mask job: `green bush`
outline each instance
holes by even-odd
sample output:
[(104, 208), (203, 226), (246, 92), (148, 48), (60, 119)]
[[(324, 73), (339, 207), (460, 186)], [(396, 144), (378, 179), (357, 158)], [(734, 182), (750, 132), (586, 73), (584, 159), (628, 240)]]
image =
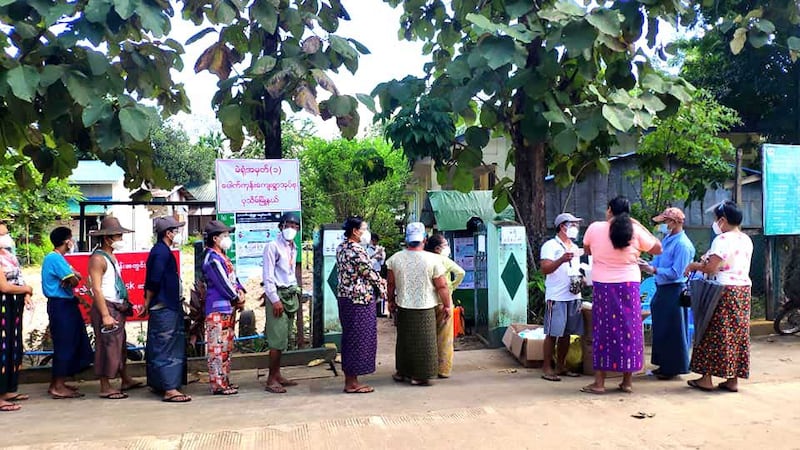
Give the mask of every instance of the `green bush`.
[(16, 254), (21, 264), (26, 266), (31, 265), (40, 265), (43, 261), (44, 257), (54, 249), (52, 245), (49, 241), (39, 245), (32, 242), (28, 244), (23, 243), (19, 243), (16, 250)]

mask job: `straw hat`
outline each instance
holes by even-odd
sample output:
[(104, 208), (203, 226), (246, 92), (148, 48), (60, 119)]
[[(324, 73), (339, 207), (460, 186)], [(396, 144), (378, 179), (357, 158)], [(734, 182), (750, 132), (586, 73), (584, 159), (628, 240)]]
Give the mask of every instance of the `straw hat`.
[(105, 236), (116, 235), (126, 233), (131, 233), (134, 231), (122, 227), (118, 219), (112, 216), (109, 216), (102, 220), (99, 230), (94, 230), (89, 232), (89, 236)]

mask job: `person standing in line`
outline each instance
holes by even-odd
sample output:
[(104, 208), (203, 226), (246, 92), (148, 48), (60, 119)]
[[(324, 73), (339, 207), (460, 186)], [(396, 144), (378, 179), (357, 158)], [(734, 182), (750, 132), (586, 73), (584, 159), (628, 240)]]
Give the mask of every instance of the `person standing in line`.
[[(440, 297), (436, 312), (437, 318), (437, 337), (438, 371), (438, 378), (449, 378), (452, 372), (454, 353), (454, 332), (453, 313), (445, 316)], [(426, 240), (424, 250), (438, 256), (445, 270), (445, 279), (448, 283), (448, 287), (452, 298), (452, 294), (462, 282), (467, 272), (450, 258), (450, 247), (448, 242), (442, 234), (436, 233)]]
[(689, 350), (690, 346), (688, 310), (680, 305), (680, 295), (686, 285), (687, 279), (683, 272), (695, 256), (695, 248), (683, 229), (685, 215), (679, 208), (669, 207), (652, 219), (660, 224), (659, 229), (664, 236), (662, 240), (662, 253), (654, 257), (651, 263), (640, 264), (641, 271), (655, 276), (656, 292), (651, 301), (652, 333), (652, 349), (651, 362), (659, 367), (652, 372), (660, 380), (669, 380), (679, 375), (689, 373)]
[(749, 378), (750, 360), (750, 324), (751, 288), (750, 269), (753, 251), (753, 244), (751, 238), (743, 232), (741, 226), (743, 218), (742, 212), (733, 201), (724, 201), (713, 210), (716, 219), (712, 225), (713, 231), (717, 235), (705, 257), (701, 262), (692, 262), (685, 270), (685, 275), (695, 271), (704, 273), (709, 279), (715, 280), (723, 285), (724, 289), (700, 342), (693, 349), (690, 366), (691, 371), (700, 374), (701, 378), (686, 381), (691, 387), (704, 391), (713, 390), (713, 376), (726, 379), (717, 385), (718, 389), (725, 392), (738, 392), (738, 378)]
[[(90, 236), (100, 239), (99, 248), (94, 251), (90, 257), (88, 265), (89, 284), (93, 300), (90, 316), (95, 336), (95, 349), (94, 370), (100, 381), (100, 397), (104, 399), (117, 400), (129, 398), (125, 390), (143, 387), (143, 383), (134, 381), (127, 373), (127, 352), (125, 323), (127, 317), (133, 314), (126, 285), (122, 278), (119, 264), (113, 252), (124, 249), (123, 234), (133, 232), (121, 226), (117, 218), (110, 216), (103, 219), (98, 230), (91, 231)], [(119, 376), (122, 380), (119, 390), (112, 388), (110, 380)]]
[[(544, 320), (543, 365), (542, 379), (556, 382), (561, 381), (561, 376), (577, 377), (580, 375), (566, 369), (566, 359), (570, 344), (570, 335), (583, 335), (583, 317), (581, 311), (581, 294), (582, 284), (579, 271), (580, 261), (579, 247), (573, 242), (579, 235), (579, 225), (582, 220), (569, 213), (562, 213), (557, 216), (554, 223), (557, 233), (555, 237), (547, 241), (542, 245), (540, 257), (541, 272), (546, 275), (545, 284), (546, 307)], [(555, 371), (552, 366), (553, 354), (557, 349)]]
[(48, 301), (47, 308), (51, 336), (53, 344), (52, 379), (47, 392), (55, 399), (76, 398), (84, 396), (76, 386), (66, 384), (66, 379), (74, 376), (90, 366), (94, 357), (84, 322), (74, 290), (81, 280), (81, 274), (73, 269), (63, 256), (74, 247), (71, 230), (66, 227), (58, 227), (50, 232), (50, 240), (55, 250), (44, 258), (41, 271), (43, 292)]
[(436, 331), (437, 327), (436, 310), (441, 309), (440, 317), (449, 318), (451, 313), (452, 301), (443, 265), (439, 257), (424, 251), (426, 233), (424, 224), (414, 221), (406, 226), (406, 249), (391, 256), (386, 263), (388, 269), (387, 284), (387, 294), (390, 310), (397, 316), (396, 371), (392, 378), (399, 382), (410, 380), (412, 385), (427, 386), (438, 373), (438, 355)]
[(593, 336), (592, 345), (595, 382), (582, 388), (582, 392), (594, 394), (605, 394), (606, 371), (623, 372), (623, 378), (618, 390), (632, 394), (632, 374), (644, 367), (644, 340), (641, 316), (640, 286), (641, 276), (638, 261), (641, 252), (647, 252), (653, 255), (661, 254), (661, 242), (644, 227), (630, 217), (630, 202), (625, 196), (618, 196), (607, 203), (606, 220), (592, 223), (586, 231), (583, 240), (585, 253), (593, 256), (592, 278), (593, 286), (592, 325)]
[(187, 374), (186, 344), (180, 274), (176, 259), (172, 252), (172, 247), (181, 245), (182, 239), (181, 229), (185, 224), (170, 216), (155, 219), (154, 227), (157, 237), (157, 241), (149, 253), (146, 265), (145, 299), (145, 310), (143, 315), (149, 313), (146, 349), (146, 361), (147, 383), (155, 393), (161, 395), (164, 402), (182, 403), (191, 401), (191, 397), (178, 390), (182, 384), (186, 384)]
[(300, 219), (295, 213), (284, 213), (279, 220), (280, 235), (265, 246), (263, 261), (263, 282), (266, 298), (266, 336), (269, 349), (269, 373), (265, 390), (272, 393), (286, 393), (285, 387), (296, 386), (297, 382), (282, 377), (280, 369), (281, 354), (288, 349), (289, 336), (291, 336), (296, 313), (300, 307), (301, 290), (297, 283), (296, 268), (297, 249), (294, 240), (300, 228)]
[[(369, 257), (374, 271), (380, 275), (386, 258), (386, 252), (383, 246), (379, 245), (380, 237), (378, 234), (370, 234), (370, 241), (366, 248), (367, 253)], [(386, 317), (385, 306), (385, 296), (382, 297), (376, 293), (376, 313), (378, 317)]]
[(22, 365), (23, 351), (22, 320), (23, 308), (32, 309), (32, 288), (25, 284), (19, 262), (13, 252), (15, 245), (14, 241), (9, 234), (6, 226), (3, 222), (0, 226), (0, 412), (12, 412), (21, 409), (20, 405), (13, 402), (28, 400), (28, 395), (17, 392), (19, 380), (19, 371)]
[(230, 358), (234, 349), (234, 319), (235, 309), (243, 309), (245, 290), (236, 276), (233, 265), (225, 253), (232, 245), (230, 234), (236, 229), (216, 220), (212, 220), (205, 226), (204, 233), (206, 250), (204, 255), (202, 268), (204, 280), (206, 285), (205, 312), (206, 351), (208, 363), (210, 389), (213, 395), (231, 395), (238, 394), (238, 386), (230, 382)]
[(341, 350), (342, 358), (342, 367), (345, 374), (344, 392), (357, 394), (375, 392), (373, 387), (359, 382), (358, 376), (370, 374), (376, 371), (377, 337), (377, 320), (375, 312), (375, 303), (386, 294), (385, 282), (374, 268), (364, 247), (370, 240), (368, 224), (358, 217), (347, 218), (343, 225), (345, 239), (337, 248), (336, 255), (338, 278), (337, 294), (340, 320), (342, 328)]

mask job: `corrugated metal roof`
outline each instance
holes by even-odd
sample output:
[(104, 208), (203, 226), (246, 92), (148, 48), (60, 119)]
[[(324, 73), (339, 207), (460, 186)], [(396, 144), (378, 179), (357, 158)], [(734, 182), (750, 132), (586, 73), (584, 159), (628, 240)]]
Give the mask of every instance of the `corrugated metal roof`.
[(117, 164), (107, 165), (101, 161), (79, 161), (78, 166), (72, 173), (68, 180), (71, 184), (101, 184), (118, 182), (124, 178), (124, 172)]
[(204, 184), (198, 185), (192, 185), (184, 186), (184, 189), (190, 193), (196, 201), (203, 201), (212, 202), (216, 201), (216, 183), (214, 179)]

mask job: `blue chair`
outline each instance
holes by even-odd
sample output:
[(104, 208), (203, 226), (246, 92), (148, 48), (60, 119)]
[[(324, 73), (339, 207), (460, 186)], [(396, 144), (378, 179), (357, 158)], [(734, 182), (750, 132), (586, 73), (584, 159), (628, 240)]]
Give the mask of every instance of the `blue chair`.
[[(643, 280), (640, 284), (640, 296), (643, 296), (642, 303), (642, 311), (650, 311), (650, 304), (653, 297), (656, 291), (656, 287), (655, 278), (651, 276)], [(652, 324), (652, 320), (649, 315), (643, 322), (644, 327), (646, 330), (650, 328)]]

